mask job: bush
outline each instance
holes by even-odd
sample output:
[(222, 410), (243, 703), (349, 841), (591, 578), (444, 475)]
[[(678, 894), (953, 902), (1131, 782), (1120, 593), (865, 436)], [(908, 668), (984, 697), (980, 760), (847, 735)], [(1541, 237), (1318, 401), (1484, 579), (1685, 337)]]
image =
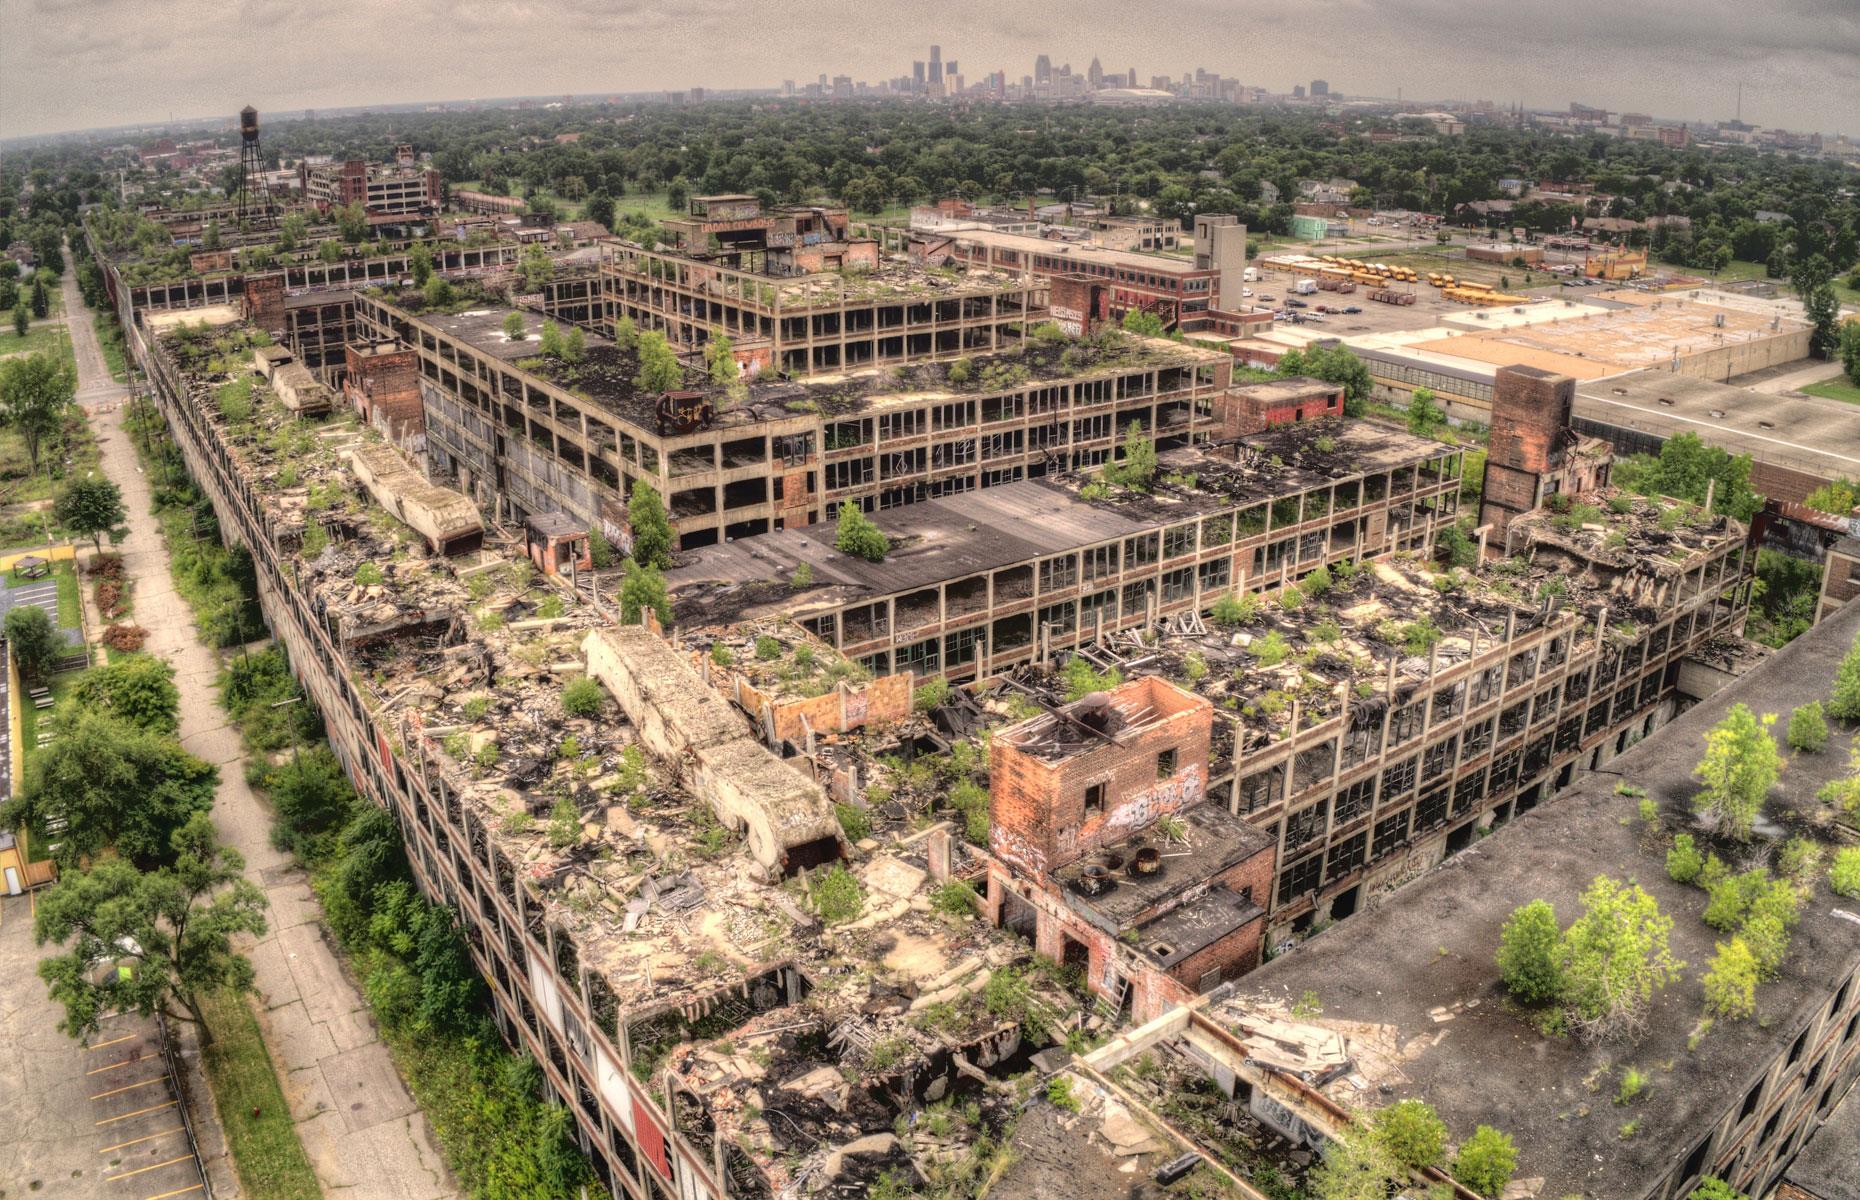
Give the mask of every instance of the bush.
[(1101, 672), (1094, 669), (1088, 659), (1076, 655), (1068, 660), (1062, 672), (1066, 702), (1073, 702), (1090, 693), (1109, 690), (1121, 684), (1124, 680), (1121, 671), (1114, 667)]
[(1829, 735), (1821, 702), (1816, 701), (1793, 709), (1787, 728), (1786, 739), (1791, 748), (1802, 752), (1817, 753), (1825, 748)]
[(1785, 842), (1778, 854), (1777, 869), (1782, 876), (1798, 884), (1807, 884), (1819, 871), (1822, 855), (1821, 847), (1814, 840), (1801, 836), (1793, 836)]
[(935, 911), (954, 916), (971, 916), (979, 910), (979, 896), (972, 886), (962, 880), (952, 880), (932, 892), (931, 903)]
[(1844, 657), (1838, 668), (1831, 698), (1826, 707), (1827, 714), (1844, 721), (1860, 721), (1860, 636)]
[(1704, 859), (1696, 847), (1692, 835), (1681, 834), (1676, 837), (1674, 846), (1667, 853), (1666, 864), (1669, 877), (1682, 884), (1693, 883), (1699, 876), (1704, 864)]
[(834, 803), (834, 811), (844, 836), (848, 842), (856, 843), (871, 835), (871, 820), (865, 811), (854, 806), (842, 803)]
[(1828, 880), (1831, 890), (1844, 897), (1860, 897), (1860, 848), (1844, 848), (1835, 853), (1833, 863), (1829, 871)]
[(927, 713), (947, 702), (950, 692), (950, 685), (943, 679), (939, 677), (930, 680), (915, 689), (913, 696), (913, 706), (916, 712)]
[(1432, 1106), (1418, 1100), (1403, 1100), (1377, 1111), (1370, 1121), (1374, 1136), (1398, 1164), (1409, 1169), (1421, 1169), (1438, 1165), (1443, 1159), (1448, 1130)]
[(865, 899), (863, 890), (857, 879), (843, 866), (835, 865), (812, 884), (811, 904), (825, 925), (839, 924), (855, 919), (863, 912)]
[(889, 540), (854, 503), (843, 503), (839, 508), (834, 546), (838, 551), (871, 562), (882, 562), (891, 549)]
[(21, 674), (33, 681), (43, 681), (49, 677), (65, 653), (65, 643), (45, 610), (35, 605), (26, 605), (9, 610), (4, 621), (4, 633)]
[(1289, 656), (1291, 652), (1289, 644), (1278, 630), (1274, 630), (1248, 647), (1249, 651), (1263, 667), (1272, 667), (1283, 663)]
[(1700, 1186), (1690, 1193), (1686, 1200), (1749, 1200), (1748, 1196), (1715, 1177), (1706, 1177), (1701, 1182)]
[(1742, 937), (1733, 937), (1729, 943), (1717, 943), (1715, 954), (1703, 979), (1706, 1011), (1713, 1016), (1737, 1019), (1748, 1018), (1756, 1009), (1755, 994), (1760, 972), (1758, 960)]
[(109, 649), (121, 653), (131, 653), (141, 650), (148, 636), (148, 630), (136, 624), (115, 623), (108, 626), (102, 633), (102, 640)]
[(267, 775), (263, 785), (280, 819), (273, 831), (273, 844), (307, 857), (309, 839), (339, 828), (347, 818), (355, 795), (339, 762), (327, 747), (321, 744), (295, 754)]
[(1515, 909), (1503, 928), (1497, 962), (1505, 988), (1517, 999), (1529, 1005), (1554, 1000), (1562, 991), (1563, 983), (1560, 961), (1560, 936), (1553, 906), (1541, 898)]
[(964, 834), (975, 844), (986, 845), (989, 839), (990, 819), (990, 798), (986, 789), (969, 779), (963, 779), (954, 784), (949, 791), (947, 797), (949, 805), (964, 816)]
[(1257, 622), (1260, 618), (1262, 606), (1257, 593), (1247, 592), (1236, 596), (1231, 594), (1222, 596), (1211, 606), (1210, 615), (1216, 624), (1226, 628), (1232, 628)]
[(1470, 1189), (1486, 1197), (1498, 1197), (1512, 1178), (1517, 1164), (1517, 1152), (1512, 1138), (1489, 1126), (1479, 1125), (1454, 1158), (1451, 1169), (1453, 1176)]
[(561, 701), (564, 711), (573, 717), (594, 717), (602, 710), (606, 697), (605, 688), (596, 680), (586, 675), (572, 680), (562, 688)]

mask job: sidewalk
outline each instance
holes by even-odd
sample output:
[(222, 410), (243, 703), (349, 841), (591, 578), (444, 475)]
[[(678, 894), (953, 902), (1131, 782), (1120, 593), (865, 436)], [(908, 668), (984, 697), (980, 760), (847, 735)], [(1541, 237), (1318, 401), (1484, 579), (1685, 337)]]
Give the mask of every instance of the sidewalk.
[[(218, 657), (195, 637), (191, 612), (174, 588), (152, 509), (151, 490), (122, 423), (124, 390), (107, 376), (86, 375), (86, 362), (101, 371), (102, 358), (89, 323), (73, 321), (84, 400), (100, 445), (103, 471), (122, 488), (129, 535), (116, 546), (134, 589), (134, 620), (150, 632), (145, 649), (173, 665), (181, 695), (180, 736), (186, 749), (221, 768), (213, 816), (221, 839), (245, 857), (248, 875), (270, 900), (268, 934), (247, 949), (256, 970), (259, 1019), (306, 1151), (326, 1195), (354, 1188), (354, 1194), (398, 1200), (438, 1200), (458, 1193), (426, 1120), (403, 1083), (358, 990), (323, 934), (321, 915), (305, 873), (269, 843), (270, 813), (245, 782), (242, 741), (217, 704)], [(67, 304), (82, 304), (67, 276)]]

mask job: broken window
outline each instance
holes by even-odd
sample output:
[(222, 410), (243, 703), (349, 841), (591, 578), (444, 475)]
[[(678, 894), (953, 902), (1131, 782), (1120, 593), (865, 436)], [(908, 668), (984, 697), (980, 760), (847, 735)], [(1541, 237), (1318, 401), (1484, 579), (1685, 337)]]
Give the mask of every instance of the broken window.
[(1105, 805), (1106, 783), (1100, 782), (1086, 786), (1084, 797), (1084, 810), (1087, 816), (1096, 813), (1102, 813)]
[(1529, 706), (1529, 702), (1525, 701), (1507, 707), (1500, 713), (1498, 737), (1501, 742), (1522, 732), (1526, 728)]
[(1281, 764), (1247, 775), (1241, 779), (1239, 787), (1240, 812), (1245, 813), (1255, 812), (1283, 800), (1284, 769)]
[(1362, 831), (1334, 845), (1327, 856), (1328, 876), (1333, 882), (1345, 874), (1358, 868), (1366, 861), (1368, 834)]
[(1450, 788), (1443, 782), (1422, 793), (1415, 807), (1414, 829), (1417, 834), (1445, 823), (1448, 815), (1448, 803)]
[(1401, 798), (1414, 788), (1416, 780), (1416, 759), (1412, 756), (1389, 767), (1383, 772), (1381, 793), (1385, 802)]
[(1454, 763), (1457, 749), (1457, 738), (1453, 736), (1449, 737), (1428, 747), (1424, 752), (1422, 772), (1422, 780), (1432, 780), (1446, 773)]
[(1283, 853), (1293, 855), (1322, 837), (1325, 829), (1325, 803), (1320, 803), (1298, 811), (1288, 816), (1285, 822), (1285, 845)]
[(1039, 586), (1042, 593), (1072, 588), (1078, 584), (1078, 561), (1075, 555), (1067, 555), (1062, 557), (1045, 560), (1039, 564)]
[(1481, 768), (1464, 776), (1455, 784), (1453, 792), (1453, 815), (1458, 816), (1472, 808), (1483, 797), (1486, 778), (1486, 768)]
[(1395, 849), (1406, 841), (1412, 812), (1411, 808), (1376, 821), (1372, 857), (1380, 858)]
[(1336, 825), (1340, 827), (1368, 812), (1373, 803), (1376, 779), (1373, 775), (1347, 786), (1338, 793), (1334, 803), (1333, 812)]
[(1322, 877), (1323, 856), (1314, 856), (1309, 859), (1286, 868), (1281, 874), (1278, 892), (1278, 905), (1285, 905), (1295, 898), (1316, 890)]

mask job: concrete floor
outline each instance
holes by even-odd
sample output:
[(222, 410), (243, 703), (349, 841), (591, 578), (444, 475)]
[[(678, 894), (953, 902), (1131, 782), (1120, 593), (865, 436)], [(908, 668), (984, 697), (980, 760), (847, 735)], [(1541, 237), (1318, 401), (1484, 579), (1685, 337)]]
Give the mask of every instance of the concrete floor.
[[(128, 515), (128, 537), (116, 545), (133, 585), (134, 620), (151, 632), (145, 648), (173, 665), (181, 695), (180, 736), (187, 750), (221, 767), (213, 818), (221, 839), (244, 855), (248, 874), (270, 900), (268, 934), (246, 949), (255, 965), (259, 1019), (306, 1151), (326, 1195), (343, 1193), (390, 1200), (438, 1200), (459, 1194), (426, 1120), (403, 1084), (358, 990), (321, 926), (321, 914), (305, 874), (288, 855), (270, 846), (271, 813), (245, 782), (242, 742), (217, 702), (218, 657), (195, 636), (191, 613), (172, 585), (168, 559), (151, 511), (151, 490), (122, 424), (124, 391), (108, 377), (89, 322), (72, 321), (83, 396), (101, 449), (103, 471), (121, 486)], [(82, 304), (68, 275), (67, 305)]]

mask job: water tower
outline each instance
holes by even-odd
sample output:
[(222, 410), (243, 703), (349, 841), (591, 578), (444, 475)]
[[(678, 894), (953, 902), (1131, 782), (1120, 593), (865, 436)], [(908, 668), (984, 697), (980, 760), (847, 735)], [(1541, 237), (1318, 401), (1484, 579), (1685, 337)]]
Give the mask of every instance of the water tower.
[(265, 164), (261, 147), (257, 110), (248, 104), (240, 113), (241, 158), (236, 196), (237, 219), (258, 225), (272, 223), (276, 218), (276, 207), (264, 179)]

